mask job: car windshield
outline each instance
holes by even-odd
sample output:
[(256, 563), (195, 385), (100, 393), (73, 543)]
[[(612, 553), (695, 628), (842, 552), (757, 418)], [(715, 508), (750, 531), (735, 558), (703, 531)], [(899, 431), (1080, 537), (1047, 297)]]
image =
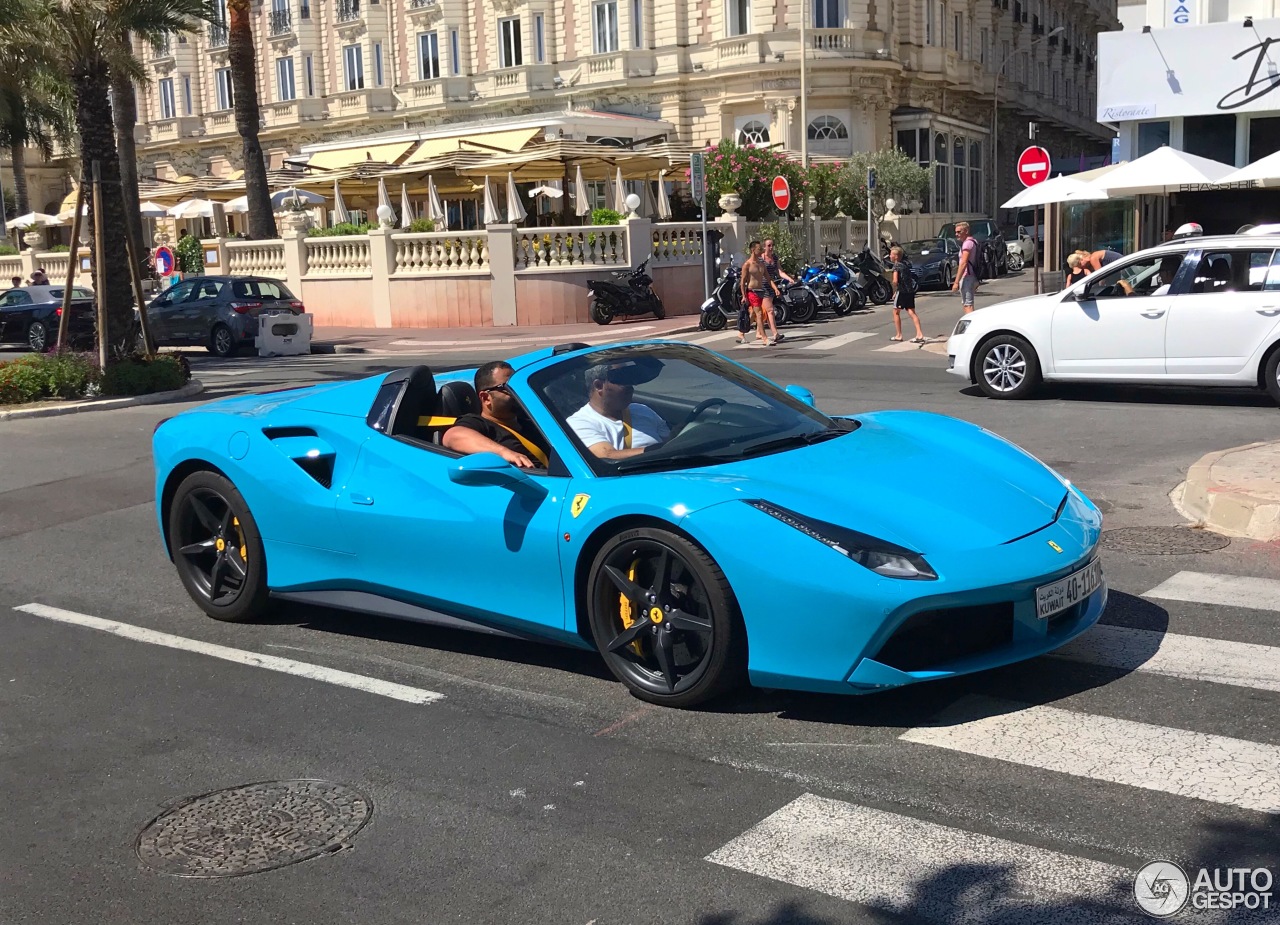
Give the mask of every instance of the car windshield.
[[(607, 348), (570, 359), (531, 376), (530, 384), (598, 475), (611, 475), (645, 471), (681, 470), (761, 456), (838, 437), (857, 427), (855, 422), (832, 419), (755, 374), (706, 350), (672, 343)], [(612, 449), (620, 458), (600, 458)]]
[(1020, 233), (1016, 230), (1012, 230), (1004, 232), (1004, 238), (1006, 241), (1015, 242), (1019, 241), (1021, 237)]
[(940, 252), (945, 253), (947, 249), (944, 239), (929, 239), (927, 240), (912, 241), (901, 245), (906, 255), (913, 258), (921, 257)]

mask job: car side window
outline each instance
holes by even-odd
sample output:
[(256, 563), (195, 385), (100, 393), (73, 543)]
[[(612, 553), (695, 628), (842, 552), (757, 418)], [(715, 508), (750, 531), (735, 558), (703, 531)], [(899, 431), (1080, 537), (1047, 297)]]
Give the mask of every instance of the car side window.
[(190, 294), (195, 284), (191, 282), (182, 282), (161, 294), (153, 304), (160, 307), (166, 307), (172, 304), (184, 301)]
[(9, 306), (13, 306), (31, 304), (32, 300), (29, 294), (20, 290), (13, 290), (5, 295), (0, 301), (0, 305)]
[(1268, 280), (1273, 259), (1273, 248), (1262, 248), (1253, 250), (1206, 251), (1197, 266), (1191, 290), (1196, 293), (1261, 292)]
[(258, 281), (257, 285), (261, 297), (265, 299), (279, 300), (283, 298), (278, 286), (273, 283), (266, 281)]
[(1085, 299), (1105, 299), (1135, 296), (1167, 295), (1186, 256), (1186, 251), (1151, 256), (1117, 266), (1113, 265), (1093, 274), (1081, 297)]
[(232, 283), (232, 294), (237, 298), (255, 298), (259, 297), (259, 291), (257, 283), (252, 280), (237, 280)]
[(193, 298), (200, 301), (211, 301), (217, 299), (225, 284), (219, 281), (205, 279), (200, 282)]

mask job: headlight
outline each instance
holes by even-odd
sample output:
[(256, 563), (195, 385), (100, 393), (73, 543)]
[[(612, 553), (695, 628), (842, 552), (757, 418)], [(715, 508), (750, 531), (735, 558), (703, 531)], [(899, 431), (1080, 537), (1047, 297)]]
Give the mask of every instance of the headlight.
[(957, 323), (952, 336), (957, 336), (963, 334), (967, 329), (971, 323), (971, 319), (963, 318)]
[(885, 577), (912, 580), (936, 580), (937, 575), (921, 555), (898, 545), (859, 532), (805, 516), (762, 500), (749, 500), (747, 503), (844, 555), (860, 565)]

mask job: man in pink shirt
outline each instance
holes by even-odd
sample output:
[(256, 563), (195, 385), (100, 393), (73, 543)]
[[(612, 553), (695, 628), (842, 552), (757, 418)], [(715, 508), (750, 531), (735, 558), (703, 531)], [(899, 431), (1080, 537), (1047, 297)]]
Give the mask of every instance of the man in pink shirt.
[(974, 299), (978, 281), (971, 265), (979, 243), (971, 234), (969, 222), (959, 222), (955, 229), (957, 238), (961, 243), (961, 250), (956, 277), (952, 285), (952, 291), (960, 290), (964, 313), (971, 313), (974, 309)]

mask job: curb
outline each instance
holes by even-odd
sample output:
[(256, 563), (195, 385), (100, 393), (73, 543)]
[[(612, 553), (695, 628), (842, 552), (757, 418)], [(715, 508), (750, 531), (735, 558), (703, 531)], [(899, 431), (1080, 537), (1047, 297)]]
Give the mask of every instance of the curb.
[(1245, 486), (1219, 483), (1213, 473), (1214, 467), (1229, 457), (1237, 454), (1280, 445), (1273, 442), (1260, 442), (1206, 454), (1189, 468), (1187, 478), (1169, 494), (1170, 500), (1181, 515), (1220, 533), (1268, 542), (1280, 539), (1280, 482), (1275, 493), (1269, 497)]
[(312, 344), (310, 352), (313, 355), (356, 354), (361, 354), (369, 352), (367, 348), (344, 344), (340, 344), (320, 343), (322, 344)]
[(198, 380), (191, 380), (182, 389), (145, 395), (83, 401), (49, 407), (0, 411), (0, 420), (48, 417), (95, 411), (113, 410), (122, 408), (179, 401), (195, 396), (204, 390), (204, 384)]
[[(379, 351), (364, 347), (340, 343), (316, 343), (311, 346), (311, 355), (358, 354), (365, 354), (376, 353), (383, 355), (399, 353), (412, 354), (419, 351)], [(695, 323), (663, 332), (656, 339), (667, 339), (675, 335), (695, 333), (701, 330), (700, 324)], [(492, 344), (496, 339), (482, 339), (473, 341), (477, 349), (484, 349)], [(570, 335), (566, 335), (566, 343), (571, 341)], [(503, 346), (500, 341), (495, 345)], [(423, 347), (424, 351), (431, 349)]]

